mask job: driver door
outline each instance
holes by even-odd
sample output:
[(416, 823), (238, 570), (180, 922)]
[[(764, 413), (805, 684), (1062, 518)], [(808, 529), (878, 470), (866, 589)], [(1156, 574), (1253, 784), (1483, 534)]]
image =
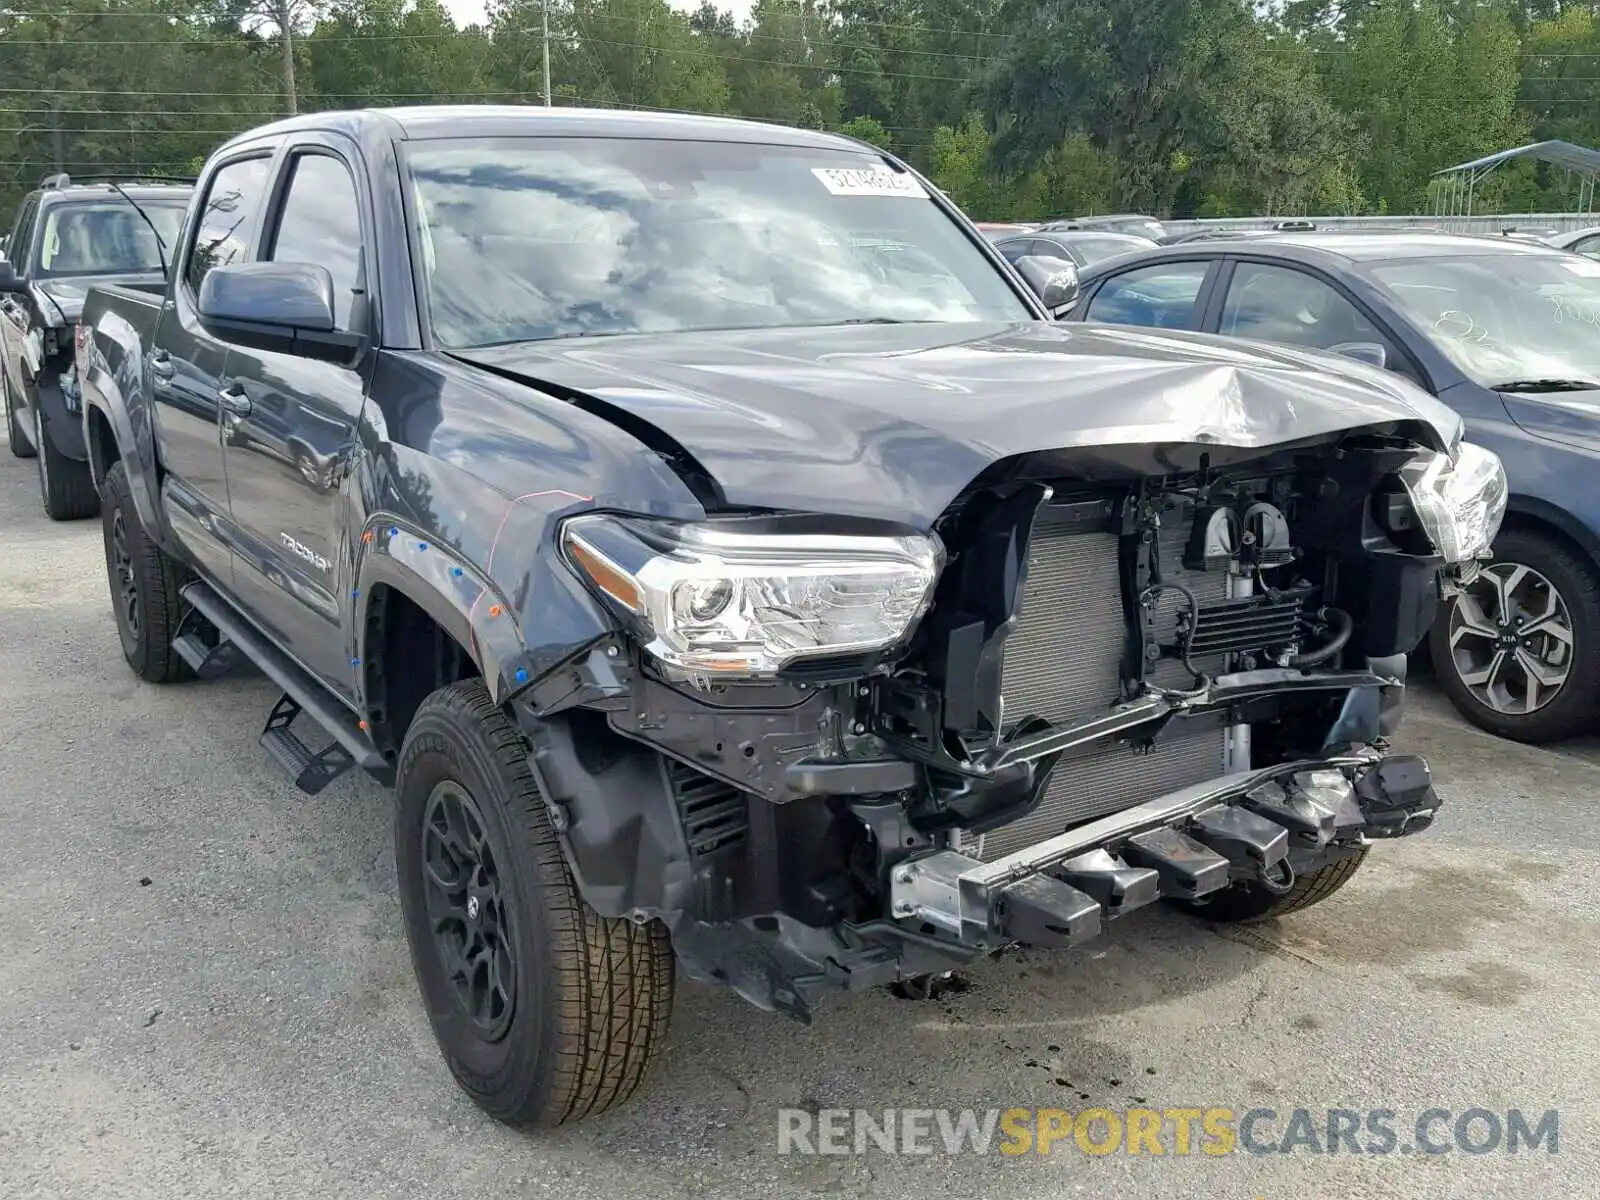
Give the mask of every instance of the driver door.
[[(357, 426), (365, 399), (371, 354), (354, 363), (333, 362), (237, 344), (230, 349), (222, 391), (229, 397), (222, 421), (232, 520), (236, 533), (235, 588), (241, 603), (297, 661), (346, 699), (354, 695), (354, 632), (345, 627), (354, 566), (345, 517), (344, 488), (357, 447)], [(368, 294), (371, 217), (350, 158), (355, 150), (333, 136), (315, 135), (290, 145), (281, 160), (257, 260), (325, 265), (333, 279), (337, 329), (373, 336), (375, 311)]]

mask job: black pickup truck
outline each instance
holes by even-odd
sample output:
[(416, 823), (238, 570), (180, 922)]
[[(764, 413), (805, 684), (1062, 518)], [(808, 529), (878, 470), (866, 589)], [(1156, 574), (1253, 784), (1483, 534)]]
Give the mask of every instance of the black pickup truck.
[(828, 988), (911, 987), (1012, 944), (1077, 946), (1113, 918), (1163, 898), (1224, 921), (1267, 919), (1323, 899), (1350, 878), (1375, 840), (1425, 828), (1439, 803), (1422, 760), (1389, 753), (1410, 651), (1497, 532), (1506, 494), (1498, 459), (1461, 439), (1456, 415), (1401, 380), (1340, 360), (1144, 330), (1057, 325), (1048, 318), (1071, 282), (1043, 274), (1035, 293), (944, 198), (894, 158), (840, 136), (721, 119), (540, 109), (419, 108), (297, 117), (228, 142), (205, 166), (167, 299), (111, 286), (90, 293), (79, 357), (116, 624), (129, 664), (152, 683), (211, 676), (250, 659), (283, 690), (261, 739), (308, 793), (354, 766), (395, 787), (398, 879), (414, 966), (441, 1049), (459, 1082), (489, 1114), (514, 1124), (552, 1123), (600, 1111), (631, 1093), (663, 1041), (676, 969), (803, 1020)]
[(72, 178), (55, 174), (23, 199), (0, 261), (0, 396), (11, 454), (21, 458), (36, 457), (44, 509), (53, 520), (86, 518), (97, 513), (99, 501), (86, 460), (74, 363), (74, 333), (87, 291), (93, 285), (113, 282), (161, 289), (167, 251), (174, 246), (191, 190), (183, 184)]

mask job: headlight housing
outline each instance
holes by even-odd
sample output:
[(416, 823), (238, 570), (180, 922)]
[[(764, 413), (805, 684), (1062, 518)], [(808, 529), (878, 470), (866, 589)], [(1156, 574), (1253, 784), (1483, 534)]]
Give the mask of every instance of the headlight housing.
[(1495, 453), (1473, 443), (1462, 441), (1453, 457), (1445, 454), (1422, 455), (1412, 460), (1399, 474), (1424, 533), (1446, 563), (1461, 563), (1487, 556), (1504, 517), (1508, 499), (1508, 486), (1503, 466)]
[(813, 522), (778, 519), (681, 524), (588, 514), (565, 521), (560, 534), (564, 556), (581, 578), (635, 622), (648, 652), (677, 675), (766, 678), (807, 661), (883, 651), (903, 640), (928, 607), (943, 556), (936, 540), (921, 536), (838, 535), (822, 531)]

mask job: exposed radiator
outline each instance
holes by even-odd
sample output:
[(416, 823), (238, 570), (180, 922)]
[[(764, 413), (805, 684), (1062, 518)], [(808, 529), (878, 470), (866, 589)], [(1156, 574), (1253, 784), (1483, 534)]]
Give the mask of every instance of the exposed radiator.
[[(1127, 645), (1118, 571), (1118, 540), (1113, 534), (1072, 532), (1043, 522), (1035, 529), (1018, 627), (1008, 641), (1001, 680), (1007, 723), (1035, 715), (1057, 724), (1075, 724), (1105, 714), (1119, 698), (1120, 664)], [(1086, 821), (1224, 772), (1227, 730), (1215, 727), (1188, 736), (1164, 738), (1151, 753), (1139, 755), (1128, 743), (1109, 743), (1086, 756), (1059, 762), (1042, 801), (1031, 814), (985, 835), (981, 855), (989, 861)], [(1226, 599), (1226, 576), (1221, 572), (1184, 572), (1181, 559), (1189, 528), (1176, 524), (1162, 529), (1158, 543), (1165, 578), (1188, 586), (1202, 606)], [(1177, 617), (1187, 602), (1170, 591), (1161, 598), (1156, 622), (1158, 641), (1174, 641)], [(1150, 677), (1164, 686), (1189, 687), (1192, 680), (1179, 662), (1161, 663)]]

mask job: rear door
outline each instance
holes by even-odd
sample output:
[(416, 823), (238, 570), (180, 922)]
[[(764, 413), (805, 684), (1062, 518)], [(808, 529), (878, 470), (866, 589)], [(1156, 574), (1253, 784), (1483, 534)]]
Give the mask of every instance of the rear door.
[[(234, 586), (241, 603), (304, 666), (345, 697), (353, 695), (353, 632), (343, 627), (350, 607), (340, 601), (352, 584), (353, 560), (341, 491), (353, 456), (371, 354), (352, 362), (334, 362), (235, 345), (230, 353), (224, 390), (236, 397), (223, 421), (232, 518), (238, 539)], [(377, 322), (367, 283), (373, 276), (370, 202), (360, 189), (355, 146), (334, 135), (310, 135), (291, 144), (278, 165), (258, 260), (323, 264), (333, 279), (337, 328), (371, 337)]]
[(196, 306), (201, 282), (213, 267), (247, 260), (264, 210), (271, 157), (270, 148), (240, 153), (214, 170), (187, 232), (181, 270), (159, 319), (149, 370), (154, 399), (157, 453), (166, 473), (163, 485), (170, 528), (203, 573), (225, 586), (231, 585), (232, 575), (227, 523), (229, 508), (221, 439), (222, 404), (219, 395), (230, 347), (208, 334), (199, 323)]

